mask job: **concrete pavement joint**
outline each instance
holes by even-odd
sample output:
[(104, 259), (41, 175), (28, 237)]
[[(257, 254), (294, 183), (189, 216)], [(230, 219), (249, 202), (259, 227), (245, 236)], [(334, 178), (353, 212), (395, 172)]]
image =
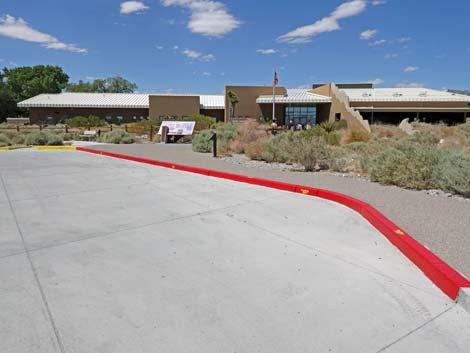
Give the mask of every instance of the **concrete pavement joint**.
[[(120, 236), (120, 233), (143, 229), (177, 221), (185, 219), (189, 219), (197, 216), (206, 215), (229, 209), (233, 207), (237, 207), (255, 203), (261, 201), (248, 201), (250, 202), (245, 202), (220, 208), (190, 214), (161, 221), (146, 224), (139, 226), (122, 229), (113, 232), (101, 234), (96, 234), (94, 233), (85, 235), (78, 239), (62, 242), (60, 242), (46, 246), (38, 247), (31, 249), (25, 249), (25, 251), (11, 254), (0, 257), (0, 260), (17, 256), (29, 253), (29, 254), (54, 248), (57, 248), (90, 240), (102, 238), (115, 238)], [(267, 200), (272, 198), (272, 197), (265, 199)], [(15, 220), (16, 222), (16, 215)]]
[(386, 346), (382, 348), (378, 351), (375, 353), (381, 353), (385, 351), (389, 348), (418, 331), (445, 314), (454, 308), (457, 304), (453, 304), (451, 307), (445, 310), (417, 327)]
[[(361, 265), (344, 259), (338, 256), (329, 253), (317, 248), (301, 243), (281, 234), (279, 234), (263, 227), (251, 223), (247, 223), (257, 229), (262, 230), (276, 237), (292, 243), (293, 244), (303, 247), (311, 251), (317, 252), (325, 256), (347, 264), (367, 271), (383, 277), (395, 282), (415, 289), (420, 291), (437, 297), (436, 294), (427, 291), (413, 285), (409, 283), (401, 281), (378, 270)], [(231, 218), (225, 214), (221, 214), (224, 216), (237, 221), (241, 223), (247, 224), (242, 220), (236, 217)]]
[(13, 217), (18, 231), (19, 232), (26, 256), (30, 265), (34, 278), (42, 299), (44, 305), (52, 328), (58, 345), (61, 353), (65, 353), (65, 349), (63, 344), (56, 324), (46, 296), (40, 281), (37, 271), (31, 258), (30, 253), (23, 234), (18, 222), (18, 220), (12, 204), (10, 200), (9, 194), (4, 181), (3, 177), (0, 177), (1, 182)]

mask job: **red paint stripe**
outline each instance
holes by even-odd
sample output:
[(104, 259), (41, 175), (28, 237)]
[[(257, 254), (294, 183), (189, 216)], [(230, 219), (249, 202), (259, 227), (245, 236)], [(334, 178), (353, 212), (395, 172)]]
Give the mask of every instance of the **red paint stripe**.
[(470, 287), (470, 281), (451, 267), (373, 207), (363, 201), (335, 192), (304, 186), (285, 183), (240, 175), (164, 162), (108, 152), (99, 151), (78, 146), (77, 151), (81, 151), (148, 164), (183, 171), (219, 178), (277, 189), (321, 198), (339, 203), (358, 212), (366, 219), (406, 256), (438, 287), (453, 300), (457, 299), (460, 289)]

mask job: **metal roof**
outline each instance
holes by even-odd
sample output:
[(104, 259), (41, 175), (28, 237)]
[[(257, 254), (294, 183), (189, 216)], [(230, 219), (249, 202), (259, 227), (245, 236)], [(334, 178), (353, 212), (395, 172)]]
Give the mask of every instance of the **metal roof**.
[(201, 108), (204, 109), (225, 109), (225, 96), (223, 95), (200, 95), (200, 100)]
[(350, 102), (470, 102), (470, 96), (467, 96), (450, 92), (424, 88), (375, 88), (371, 89), (341, 89), (349, 98)]
[[(331, 102), (331, 98), (327, 96), (320, 95), (312, 93), (310, 89), (287, 89), (287, 95), (280, 95), (276, 96), (276, 103), (327, 103)], [(269, 103), (273, 103), (273, 99), (272, 95), (264, 95), (257, 98), (257, 104)]]
[(149, 109), (149, 94), (123, 94), (101, 93), (61, 93), (59, 94), (42, 94), (18, 103), (18, 106), (22, 108), (42, 107), (81, 108), (140, 108)]
[[(149, 94), (128, 94), (96, 93), (62, 93), (58, 94), (42, 94), (23, 101), (17, 105), (22, 108), (46, 107), (69, 108), (136, 108), (149, 109)], [(195, 96), (200, 96), (201, 109), (224, 109), (225, 105), (225, 100), (223, 95), (192, 95)]]

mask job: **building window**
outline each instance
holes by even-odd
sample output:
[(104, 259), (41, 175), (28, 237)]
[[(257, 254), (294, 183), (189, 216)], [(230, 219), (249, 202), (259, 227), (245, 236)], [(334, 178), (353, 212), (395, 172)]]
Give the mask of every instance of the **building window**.
[(308, 106), (293, 105), (285, 107), (285, 124), (288, 125), (291, 119), (295, 125), (299, 124), (299, 123), (306, 127), (307, 124), (312, 125), (316, 125), (317, 115), (317, 111), (316, 106)]
[(340, 121), (341, 119), (341, 113), (336, 113), (335, 116), (335, 121)]

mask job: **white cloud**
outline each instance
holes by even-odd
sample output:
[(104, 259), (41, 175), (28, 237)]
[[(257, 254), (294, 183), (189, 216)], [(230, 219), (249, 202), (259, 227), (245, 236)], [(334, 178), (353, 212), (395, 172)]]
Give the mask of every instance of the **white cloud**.
[(397, 42), (401, 43), (405, 43), (411, 41), (411, 38), (409, 37), (400, 37), (402, 38), (398, 38), (397, 41)]
[(386, 60), (387, 59), (394, 59), (399, 57), (399, 54), (394, 53), (390, 53), (388, 54), (387, 54), (384, 56)]
[(211, 76), (211, 73), (207, 72), (203, 72), (202, 75), (205, 76)]
[(120, 13), (123, 14), (129, 14), (137, 12), (143, 12), (149, 9), (150, 8), (143, 3), (144, 2), (138, 1), (126, 1), (120, 4)]
[(409, 66), (405, 68), (404, 71), (405, 72), (409, 73), (417, 71), (419, 68), (420, 67), (413, 66)]
[(0, 35), (4, 36), (29, 42), (38, 43), (49, 49), (71, 51), (69, 52), (85, 53), (89, 50), (82, 48), (80, 48), (73, 44), (68, 44), (61, 42), (53, 36), (39, 31), (32, 28), (26, 21), (21, 18), (16, 18), (6, 14), (4, 17), (0, 17)]
[(368, 83), (370, 83), (374, 85), (380, 85), (384, 83), (384, 80), (377, 78), (378, 79), (368, 81)]
[(311, 42), (312, 38), (322, 33), (336, 31), (341, 29), (339, 22), (342, 19), (358, 15), (366, 10), (367, 6), (367, 0), (353, 0), (344, 3), (339, 6), (328, 16), (321, 19), (310, 25), (300, 27), (288, 33), (278, 37), (278, 41), (291, 44), (306, 43)]
[(368, 29), (370, 30), (363, 31), (360, 35), (360, 39), (365, 40), (369, 40), (373, 38), (378, 32), (378, 30), (372, 29)]
[(165, 48), (162, 46), (157, 45), (156, 48), (158, 50), (162, 50)]
[(373, 42), (368, 45), (370, 46), (379, 46), (385, 44), (387, 41), (384, 39), (380, 39), (382, 40), (378, 40)]
[(400, 88), (423, 88), (424, 86), (424, 84), (420, 83), (400, 83), (395, 86), (395, 87)]
[(376, 6), (381, 5), (386, 3), (386, 1), (384, 0), (372, 0), (372, 2), (371, 2), (373, 6)]
[(258, 49), (256, 52), (260, 54), (267, 55), (269, 55), (277, 53), (278, 52), (274, 49)]
[(212, 54), (203, 54), (194, 50), (186, 49), (182, 52), (182, 53), (187, 57), (193, 60), (196, 60), (204, 62), (208, 62), (216, 60), (215, 56)]
[(187, 26), (191, 32), (211, 37), (221, 37), (239, 27), (243, 23), (230, 14), (223, 3), (219, 1), (207, 0), (161, 0), (164, 6), (178, 6), (190, 10), (190, 18)]

